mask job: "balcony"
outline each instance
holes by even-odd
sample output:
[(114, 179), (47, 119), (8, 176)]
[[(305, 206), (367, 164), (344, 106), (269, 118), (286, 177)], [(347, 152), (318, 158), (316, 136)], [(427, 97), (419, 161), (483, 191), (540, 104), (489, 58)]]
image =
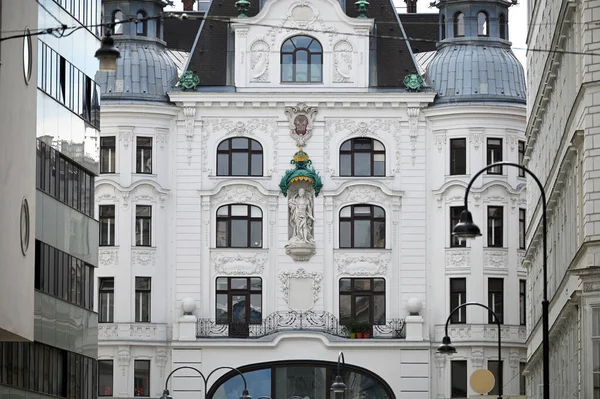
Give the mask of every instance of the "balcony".
[[(495, 345), (497, 341), (498, 328), (496, 324), (450, 324), (448, 328), (448, 333), (453, 343), (468, 342), (488, 342)], [(517, 325), (501, 325), (501, 334), (502, 344), (524, 344), (527, 338), (525, 326)], [(434, 331), (435, 342), (441, 342), (444, 335), (444, 325), (436, 325)]]
[[(215, 320), (209, 319), (197, 319), (196, 338), (239, 338), (254, 339), (278, 333), (303, 331), (320, 332), (343, 338), (350, 338), (350, 334), (347, 328), (339, 322), (338, 318), (329, 312), (308, 311), (304, 312), (288, 311), (273, 312), (258, 324), (235, 323), (227, 324), (217, 324)], [(405, 339), (405, 319), (388, 319), (384, 325), (373, 325), (371, 337), (375, 339)]]
[(148, 341), (167, 341), (167, 324), (151, 323), (99, 323), (98, 328), (98, 335), (99, 341), (114, 341), (125, 340)]

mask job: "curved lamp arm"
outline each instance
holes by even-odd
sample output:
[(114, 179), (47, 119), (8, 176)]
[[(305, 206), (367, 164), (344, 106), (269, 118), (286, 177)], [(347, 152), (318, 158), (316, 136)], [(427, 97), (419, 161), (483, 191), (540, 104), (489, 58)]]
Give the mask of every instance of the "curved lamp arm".
[(337, 367), (337, 375), (341, 375), (340, 372), (340, 361), (341, 359), (341, 364), (345, 365), (345, 360), (343, 352), (340, 351), (338, 356)]
[(206, 387), (207, 380), (201, 371), (193, 367), (189, 366), (181, 366), (171, 371), (168, 376), (165, 382), (165, 391), (168, 392), (168, 383), (172, 375), (177, 371), (184, 369), (189, 369), (193, 370), (198, 373), (201, 377)]
[(450, 313), (447, 319), (445, 326), (445, 338), (449, 337), (448, 332), (448, 326), (451, 320), (452, 315), (462, 308), (473, 305), (481, 307), (487, 309), (489, 313), (493, 315), (495, 322), (498, 328), (498, 358), (499, 366), (498, 387), (499, 399), (502, 399), (503, 391), (503, 373), (502, 368), (501, 345), (501, 325), (500, 320), (496, 314), (492, 309), (485, 305), (477, 302), (466, 302), (454, 308)]
[(540, 189), (542, 202), (542, 220), (543, 252), (542, 256), (543, 282), (542, 315), (542, 334), (543, 356), (543, 399), (550, 399), (549, 388), (549, 368), (549, 303), (547, 289), (547, 208), (547, 202), (545, 190), (543, 185), (536, 175), (531, 171), (522, 165), (516, 163), (506, 162), (498, 162), (486, 166), (474, 175), (468, 184), (465, 192), (464, 203), (465, 210), (468, 210), (468, 204), (467, 197), (475, 179), (484, 172), (494, 167), (501, 166), (513, 166), (525, 172), (532, 177)]
[[(226, 369), (237, 372), (242, 378), (244, 383), (244, 391), (247, 391), (247, 381), (245, 377), (241, 371), (236, 368), (228, 366), (222, 366), (217, 368), (210, 372), (206, 378), (205, 382), (205, 386), (210, 378), (215, 372), (219, 370)], [(205, 391), (209, 391), (206, 388)]]
[(227, 366), (222, 366), (215, 369), (210, 372), (206, 378), (203, 373), (199, 370), (193, 367), (189, 366), (181, 366), (171, 371), (168, 376), (165, 382), (165, 386), (163, 396), (165, 398), (168, 393), (168, 383), (172, 375), (177, 371), (184, 369), (188, 369), (193, 370), (198, 373), (201, 377), (204, 383), (204, 387), (205, 393), (208, 392), (208, 382), (210, 378), (215, 372), (219, 370), (226, 369), (234, 371), (238, 373), (242, 377), (244, 384), (244, 390), (243, 395), (248, 395), (247, 385), (247, 381), (245, 377), (241, 371), (233, 367)]

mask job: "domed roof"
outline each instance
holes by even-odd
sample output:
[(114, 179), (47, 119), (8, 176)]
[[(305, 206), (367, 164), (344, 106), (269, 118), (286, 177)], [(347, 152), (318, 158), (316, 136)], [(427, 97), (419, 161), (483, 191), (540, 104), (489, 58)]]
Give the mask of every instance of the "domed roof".
[(132, 40), (116, 41), (116, 46), (122, 55), (117, 61), (117, 70), (113, 72), (98, 72), (97, 80), (101, 88), (101, 95), (102, 101), (136, 100), (145, 101), (157, 101), (164, 102), (168, 101), (166, 94), (177, 82), (178, 74), (177, 67), (167, 53), (161, 43), (154, 41)]
[(508, 46), (501, 45), (455, 44), (441, 47), (427, 66), (425, 78), (428, 85), (432, 87), (437, 93), (435, 104), (459, 102), (504, 101), (526, 103), (526, 88), (523, 68)]

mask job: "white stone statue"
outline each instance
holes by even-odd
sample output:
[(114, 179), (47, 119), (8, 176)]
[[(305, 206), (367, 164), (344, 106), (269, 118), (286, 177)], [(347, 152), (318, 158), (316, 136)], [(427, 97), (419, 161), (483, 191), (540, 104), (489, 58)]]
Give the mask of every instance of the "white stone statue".
[(314, 244), (313, 229), (314, 220), (313, 211), (313, 197), (303, 188), (299, 188), (298, 193), (289, 199), (290, 217), (290, 223), (292, 227), (292, 235), (289, 241), (290, 244), (299, 243)]

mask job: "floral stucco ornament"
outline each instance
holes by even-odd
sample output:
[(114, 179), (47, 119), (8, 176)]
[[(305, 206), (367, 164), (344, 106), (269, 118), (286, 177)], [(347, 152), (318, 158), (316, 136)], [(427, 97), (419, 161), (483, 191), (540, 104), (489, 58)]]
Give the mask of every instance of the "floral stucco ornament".
[(423, 78), (420, 75), (416, 74), (407, 74), (404, 79), (403, 82), (407, 90), (412, 91), (420, 91), (424, 84)]
[(199, 86), (200, 82), (200, 78), (194, 72), (190, 71), (185, 71), (187, 72), (183, 73), (179, 80), (179, 84), (183, 91), (184, 90), (194, 90)]

